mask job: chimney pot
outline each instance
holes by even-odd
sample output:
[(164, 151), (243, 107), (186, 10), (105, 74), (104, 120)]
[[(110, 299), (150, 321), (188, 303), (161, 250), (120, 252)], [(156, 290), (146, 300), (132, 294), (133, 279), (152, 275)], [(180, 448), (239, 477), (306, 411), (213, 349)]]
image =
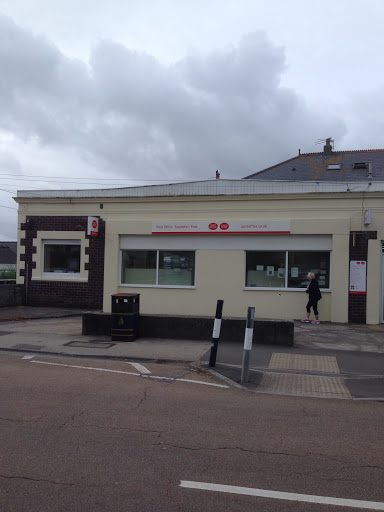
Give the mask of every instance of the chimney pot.
[(216, 179), (220, 179), (220, 173), (217, 169), (216, 174)]

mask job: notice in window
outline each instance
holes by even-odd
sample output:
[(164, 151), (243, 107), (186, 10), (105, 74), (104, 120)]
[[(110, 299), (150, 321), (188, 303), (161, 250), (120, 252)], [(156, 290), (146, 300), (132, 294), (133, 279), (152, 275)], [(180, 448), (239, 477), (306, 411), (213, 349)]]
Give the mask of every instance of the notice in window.
[(264, 271), (264, 266), (262, 265), (257, 265), (256, 268), (257, 271)]
[(366, 294), (366, 261), (350, 261), (350, 281), (349, 294)]
[(267, 276), (272, 277), (274, 276), (274, 266), (267, 266)]
[(278, 277), (281, 278), (285, 278), (285, 268), (278, 268)]
[(291, 267), (291, 277), (296, 278), (298, 277), (299, 273), (299, 268), (297, 267)]

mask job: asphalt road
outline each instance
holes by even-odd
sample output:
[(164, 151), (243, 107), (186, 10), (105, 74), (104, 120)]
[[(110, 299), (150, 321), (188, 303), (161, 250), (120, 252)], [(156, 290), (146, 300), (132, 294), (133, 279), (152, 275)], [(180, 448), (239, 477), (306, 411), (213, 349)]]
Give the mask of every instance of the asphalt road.
[[(208, 375), (177, 365), (143, 364), (150, 374), (125, 362), (81, 359), (36, 355), (31, 359), (22, 359), (23, 355), (1, 353), (0, 361), (0, 512), (96, 512), (244, 511), (351, 511), (344, 505), (327, 505), (299, 501), (300, 495), (358, 500), (381, 503), (384, 511), (384, 408), (383, 403), (261, 395), (234, 388), (211, 386), (224, 384)], [(271, 491), (271, 497), (246, 496), (234, 493), (182, 487), (186, 485), (198, 487), (197, 482), (243, 487)], [(350, 502), (355, 510), (366, 510), (365, 503)], [(290, 493), (276, 496), (275, 491)]]

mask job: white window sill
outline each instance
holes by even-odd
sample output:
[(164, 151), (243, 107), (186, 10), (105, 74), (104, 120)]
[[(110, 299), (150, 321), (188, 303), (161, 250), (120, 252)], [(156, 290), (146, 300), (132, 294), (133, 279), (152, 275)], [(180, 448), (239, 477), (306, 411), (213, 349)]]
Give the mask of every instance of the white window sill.
[(59, 274), (56, 274), (52, 275), (44, 275), (40, 277), (32, 277), (32, 281), (60, 281), (79, 282), (88, 282), (88, 278), (81, 277), (78, 275)]
[[(306, 288), (287, 288), (267, 287), (244, 287), (243, 290), (246, 291), (264, 291), (293, 292), (306, 292)], [(320, 288), (321, 293), (326, 293), (331, 292), (331, 288)]]
[(137, 288), (154, 288), (159, 289), (157, 288), (170, 289), (196, 289), (196, 287), (194, 286), (187, 286), (167, 285), (155, 285), (135, 284), (124, 284), (120, 283), (118, 287)]

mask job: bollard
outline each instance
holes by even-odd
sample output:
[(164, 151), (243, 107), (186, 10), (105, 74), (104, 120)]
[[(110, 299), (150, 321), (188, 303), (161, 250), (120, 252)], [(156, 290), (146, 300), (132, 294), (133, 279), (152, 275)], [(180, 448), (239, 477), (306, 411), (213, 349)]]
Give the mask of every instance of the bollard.
[(254, 323), (255, 307), (248, 307), (246, 328), (245, 332), (244, 345), (243, 359), (241, 377), (241, 384), (248, 382), (249, 378), (250, 356), (252, 347), (252, 343)]
[(212, 337), (211, 351), (210, 355), (209, 364), (210, 367), (215, 367), (218, 345), (218, 340), (219, 342), (221, 324), (223, 304), (224, 300), (218, 300), (217, 305), (215, 318)]

